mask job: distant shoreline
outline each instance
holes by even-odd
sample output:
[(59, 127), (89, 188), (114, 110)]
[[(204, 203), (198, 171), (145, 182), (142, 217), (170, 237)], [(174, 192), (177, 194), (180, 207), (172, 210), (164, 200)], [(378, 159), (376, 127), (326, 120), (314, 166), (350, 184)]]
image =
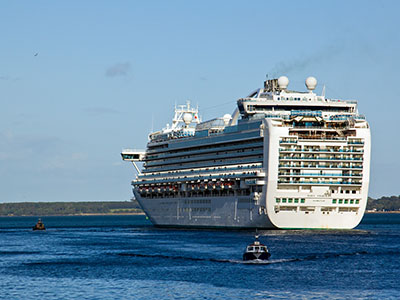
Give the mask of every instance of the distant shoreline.
[(400, 213), (400, 211), (366, 211), (365, 214), (371, 214), (382, 213), (395, 214)]
[(85, 202), (34, 202), (12, 203), (0, 203), (0, 216), (47, 216), (78, 216), (91, 215), (95, 216), (108, 215), (141, 215), (143, 212), (136, 201), (92, 201), (94, 202), (87, 201)]
[(89, 213), (75, 214), (78, 216), (84, 216), (88, 215), (89, 216), (94, 215), (94, 216), (111, 215), (145, 215), (145, 213), (143, 212), (128, 212), (126, 213)]
[[(72, 214), (52, 215), (0, 215), (0, 217), (56, 217), (61, 216), (59, 217), (72, 216), (131, 216), (137, 216), (141, 215), (145, 216), (145, 212), (127, 212), (125, 213), (86, 213)], [(399, 214), (400, 212), (400, 211), (366, 211), (365, 214)]]
[(74, 214), (70, 214), (52, 215), (36, 215), (38, 214), (32, 215), (0, 215), (0, 217), (46, 217), (55, 217), (74, 216), (107, 216), (132, 215), (145, 215), (145, 213), (143, 212), (133, 212), (129, 213), (86, 213)]

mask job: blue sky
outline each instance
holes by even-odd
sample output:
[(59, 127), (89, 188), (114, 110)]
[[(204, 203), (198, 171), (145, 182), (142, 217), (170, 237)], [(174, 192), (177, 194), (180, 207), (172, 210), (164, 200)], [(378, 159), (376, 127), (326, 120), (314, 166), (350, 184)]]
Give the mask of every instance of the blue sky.
[(304, 79), (311, 75), (319, 79), (318, 94), (325, 83), (327, 97), (359, 100), (359, 111), (366, 115), (372, 130), (372, 158), (370, 196), (399, 195), (399, 119), (400, 101), (398, 93), (400, 63), (399, 6), (397, 1), (116, 1), (0, 1), (1, 54), (0, 59), (0, 202), (35, 201), (126, 200), (131, 197), (130, 181), (134, 173), (132, 166), (119, 160), (121, 148), (145, 148), (148, 134), (152, 127), (159, 129), (171, 121), (173, 106), (189, 99), (199, 106), (204, 120), (233, 112), (237, 99), (262, 86), (265, 75), (274, 76), (287, 75), (290, 80), (289, 88), (304, 90)]

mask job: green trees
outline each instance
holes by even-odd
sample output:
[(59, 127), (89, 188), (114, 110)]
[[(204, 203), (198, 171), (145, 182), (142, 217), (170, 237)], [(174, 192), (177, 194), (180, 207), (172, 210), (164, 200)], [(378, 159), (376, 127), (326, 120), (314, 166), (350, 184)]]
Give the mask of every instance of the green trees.
[(137, 202), (133, 201), (93, 202), (35, 202), (13, 203), (0, 203), (0, 216), (34, 216), (57, 215), (66, 215), (89, 214), (98, 214), (121, 213), (140, 213), (141, 211)]
[(389, 197), (385, 196), (378, 199), (369, 198), (368, 201), (367, 206), (367, 210), (388, 211), (399, 211), (400, 209), (400, 195), (398, 196), (393, 196)]
[[(138, 201), (110, 201), (106, 202), (100, 201), (88, 201), (84, 202), (35, 202), (13, 203), (0, 203), (0, 216), (45, 216), (68, 215), (91, 214), (99, 214), (138, 213), (142, 212), (137, 202)], [(398, 196), (382, 197), (378, 199), (368, 198), (367, 210), (386, 211), (400, 211), (400, 195)]]

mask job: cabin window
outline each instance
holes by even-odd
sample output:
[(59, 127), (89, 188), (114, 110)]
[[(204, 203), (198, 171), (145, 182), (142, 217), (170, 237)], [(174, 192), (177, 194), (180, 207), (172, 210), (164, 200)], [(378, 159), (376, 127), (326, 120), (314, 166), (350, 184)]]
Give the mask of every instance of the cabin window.
[(333, 199), (332, 202), (334, 204), (336, 204), (337, 200), (338, 199)]
[(248, 251), (253, 251), (253, 247), (248, 247)]
[(305, 199), (303, 197), (301, 200), (301, 203), (305, 203)]

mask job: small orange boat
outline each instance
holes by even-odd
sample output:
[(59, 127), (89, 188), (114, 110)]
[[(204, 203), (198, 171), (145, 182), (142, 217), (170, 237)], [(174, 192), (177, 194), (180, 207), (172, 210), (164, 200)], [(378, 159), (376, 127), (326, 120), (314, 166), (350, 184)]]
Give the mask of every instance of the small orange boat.
[(33, 228), (34, 232), (36, 230), (46, 230), (46, 229), (43, 223), (40, 218), (39, 218), (38, 222), (36, 224)]

